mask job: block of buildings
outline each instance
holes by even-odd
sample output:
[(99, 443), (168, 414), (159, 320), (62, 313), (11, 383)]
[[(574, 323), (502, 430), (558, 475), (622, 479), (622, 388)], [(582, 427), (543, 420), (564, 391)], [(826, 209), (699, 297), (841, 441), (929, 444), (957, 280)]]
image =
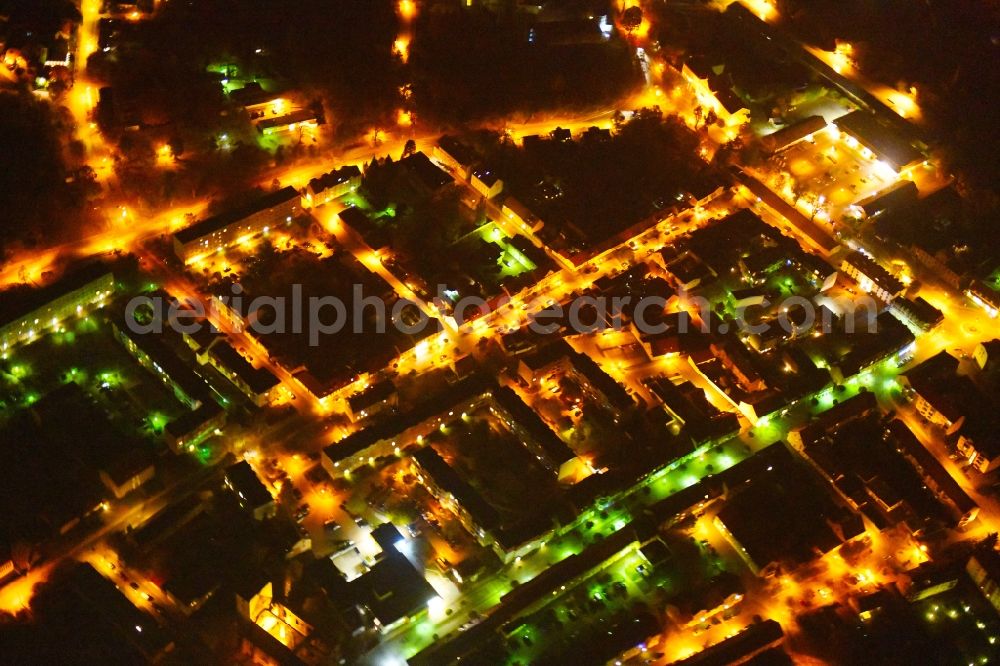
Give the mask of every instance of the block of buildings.
[(906, 424), (899, 420), (893, 420), (888, 427), (889, 440), (903, 456), (907, 458), (914, 467), (922, 476), (929, 488), (954, 509), (957, 517), (957, 527), (961, 529), (971, 523), (979, 513), (980, 507), (961, 487), (937, 459), (916, 437)]
[(277, 506), (273, 497), (258, 477), (248, 462), (244, 460), (225, 468), (225, 485), (236, 495), (241, 506), (251, 512), (255, 519), (260, 520), (276, 515)]
[(369, 386), (364, 390), (351, 396), (347, 399), (348, 413), (353, 422), (382, 413), (395, 407), (398, 401), (398, 394), (395, 386), (391, 380), (385, 379)]
[(504, 183), (495, 170), (484, 166), (474, 169), (471, 175), (471, 185), (477, 192), (487, 199), (491, 199), (499, 195), (504, 190)]
[(234, 208), (198, 222), (174, 234), (173, 245), (175, 253), (183, 262), (188, 263), (199, 257), (223, 250), (243, 241), (268, 232), (272, 228), (287, 226), (299, 214), (301, 203), (301, 194), (290, 186), (262, 196), (247, 205)]
[(214, 400), (209, 400), (195, 409), (188, 411), (164, 425), (164, 437), (171, 450), (176, 453), (194, 446), (224, 426), (226, 422), (226, 412)]
[(33, 340), (47, 332), (56, 328), (67, 319), (78, 317), (93, 306), (104, 303), (114, 290), (114, 279), (110, 270), (101, 264), (93, 263), (68, 273), (54, 283), (38, 289), (23, 290), (17, 289), (4, 292), (0, 301), (0, 351), (4, 352), (20, 343)]
[(123, 317), (112, 321), (112, 329), (116, 338), (136, 359), (145, 368), (157, 377), (175, 396), (179, 401), (193, 410), (210, 401), (210, 389), (208, 383), (190, 367), (155, 333), (138, 333), (127, 322)]
[(537, 384), (545, 376), (555, 372), (573, 375), (593, 400), (609, 409), (619, 416), (636, 406), (635, 401), (625, 388), (606, 373), (588, 356), (575, 351), (565, 341), (561, 340), (544, 348), (534, 355), (518, 358), (518, 372), (522, 379), (532, 384)]
[(261, 407), (271, 402), (275, 397), (281, 382), (268, 368), (256, 368), (227, 341), (218, 338), (209, 348), (198, 354), (199, 363), (208, 363), (237, 387), (254, 405)]
[(473, 375), (454, 384), (437, 397), (419, 404), (403, 414), (390, 416), (324, 448), (321, 462), (326, 470), (335, 477), (351, 471), (375, 457), (397, 454), (401, 448), (422, 441), (425, 436), (454, 417), (456, 413), (473, 411), (485, 406), (516, 434), (541, 464), (561, 478), (574, 474), (580, 462), (576, 456), (520, 398), (510, 390)]
[(904, 297), (897, 297), (890, 306), (890, 312), (912, 329), (924, 332), (929, 331), (944, 320), (943, 313), (921, 297), (911, 299)]
[(371, 616), (380, 632), (384, 633), (426, 615), (429, 603), (438, 596), (421, 573), (402, 553), (394, 549), (387, 553), (366, 573), (349, 584), (352, 595)]
[(433, 150), (433, 157), (456, 172), (464, 179), (470, 179), (473, 168), (478, 160), (476, 153), (468, 146), (453, 136), (445, 135), (439, 139)]
[(884, 163), (896, 173), (902, 172), (924, 160), (923, 155), (895, 130), (884, 123), (873, 113), (859, 109), (838, 118), (834, 123), (838, 129), (859, 145), (871, 152), (876, 159)]
[(532, 232), (538, 232), (544, 225), (543, 221), (526, 206), (513, 196), (509, 196), (505, 199), (502, 209), (503, 214), (521, 230)]
[(864, 418), (873, 413), (879, 408), (874, 393), (867, 391), (863, 391), (851, 398), (827, 410), (810, 422), (792, 429), (788, 436), (788, 440), (791, 445), (801, 450), (822, 438), (826, 433), (834, 431), (856, 420)]
[[(784, 455), (775, 457), (765, 469), (757, 474), (737, 493), (729, 497), (713, 522), (752, 571), (759, 575), (766, 575), (786, 567), (794, 568), (826, 553), (864, 530), (850, 510), (836, 503), (825, 487), (809, 468), (788, 451)], [(784, 448), (782, 443), (773, 446)]]
[(329, 172), (310, 180), (302, 195), (304, 207), (313, 208), (327, 203), (357, 189), (361, 182), (361, 171), (356, 165), (349, 165)]
[(902, 294), (905, 288), (901, 281), (894, 276), (872, 259), (859, 251), (854, 251), (844, 258), (841, 265), (841, 271), (856, 281), (862, 289), (883, 301), (888, 303)]

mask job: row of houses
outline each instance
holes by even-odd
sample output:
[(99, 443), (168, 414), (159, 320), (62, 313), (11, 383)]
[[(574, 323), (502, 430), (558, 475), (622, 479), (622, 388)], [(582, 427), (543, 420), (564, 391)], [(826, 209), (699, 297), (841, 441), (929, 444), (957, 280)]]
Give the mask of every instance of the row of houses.
[[(956, 449), (972, 467), (982, 473), (988, 473), (1000, 467), (1000, 438), (997, 433), (996, 399), (980, 388), (968, 375), (958, 375), (958, 360), (943, 351), (904, 374), (904, 382), (914, 394), (914, 406), (920, 416), (928, 422), (942, 429), (946, 435), (954, 439)], [(979, 356), (985, 356), (987, 345), (980, 345)]]
[(487, 199), (493, 199), (504, 191), (504, 183), (493, 167), (482, 163), (475, 151), (453, 136), (445, 135), (439, 139), (433, 150), (433, 157), (449, 168), (464, 180), (468, 181), (477, 192)]
[(0, 305), (0, 350), (5, 352), (23, 342), (30, 342), (47, 330), (56, 329), (68, 319), (82, 316), (93, 307), (103, 305), (112, 294), (115, 287), (113, 274), (107, 267), (99, 263), (92, 263), (69, 273), (46, 287), (24, 291), (12, 290), (5, 292), (3, 301)]
[(311, 180), (301, 192), (290, 186), (262, 196), (242, 206), (233, 208), (200, 221), (174, 234), (173, 245), (176, 256), (186, 264), (215, 252), (224, 250), (272, 230), (287, 227), (305, 210), (315, 208), (356, 190), (361, 183), (362, 171), (355, 165), (344, 166)]

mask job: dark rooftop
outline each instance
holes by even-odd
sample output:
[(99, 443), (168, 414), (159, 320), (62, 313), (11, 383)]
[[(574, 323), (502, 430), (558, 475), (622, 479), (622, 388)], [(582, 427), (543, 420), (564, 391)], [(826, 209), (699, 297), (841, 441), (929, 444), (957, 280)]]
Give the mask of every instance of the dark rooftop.
[(416, 613), (426, 607), (427, 603), (436, 596), (435, 591), (404, 555), (392, 549), (365, 574), (350, 583), (350, 588), (356, 599), (370, 610), (384, 627)]
[(274, 500), (247, 461), (243, 460), (228, 467), (225, 473), (226, 479), (232, 490), (253, 509), (269, 504)]
[(0, 326), (16, 321), (52, 301), (79, 289), (109, 274), (110, 270), (103, 263), (93, 262), (67, 273), (55, 282), (37, 289), (15, 288), (0, 292)]
[(315, 194), (322, 192), (330, 188), (341, 184), (361, 175), (360, 169), (355, 165), (349, 165), (329, 172), (311, 180), (308, 185), (309, 189)]
[(187, 244), (257, 213), (284, 203), (299, 196), (298, 190), (290, 186), (262, 196), (248, 204), (231, 209), (196, 223), (174, 234), (175, 238), (182, 244)]
[(437, 166), (422, 152), (418, 151), (398, 163), (408, 171), (429, 190), (433, 192), (452, 182), (451, 176)]
[(895, 171), (923, 158), (922, 154), (918, 151), (905, 139), (898, 134), (893, 129), (882, 123), (875, 114), (862, 110), (857, 110), (838, 118), (835, 122), (838, 128), (852, 136), (872, 151), (877, 157), (890, 165)]

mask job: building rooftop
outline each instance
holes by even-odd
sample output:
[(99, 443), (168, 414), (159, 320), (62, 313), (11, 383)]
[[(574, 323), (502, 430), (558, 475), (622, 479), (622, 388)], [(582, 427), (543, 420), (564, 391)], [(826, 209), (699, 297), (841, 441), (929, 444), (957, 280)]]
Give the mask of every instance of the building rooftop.
[(124, 337), (128, 338), (143, 353), (175, 384), (188, 396), (194, 400), (204, 403), (210, 400), (210, 391), (208, 383), (190, 367), (162, 340), (160, 335), (148, 333), (134, 333), (125, 322), (125, 318), (123, 314), (116, 323), (116, 327)]
[(478, 159), (476, 153), (468, 146), (455, 137), (448, 135), (444, 135), (438, 141), (438, 146), (454, 159), (458, 163), (467, 168), (472, 166)]
[(402, 414), (390, 416), (380, 420), (367, 427), (352, 433), (346, 437), (325, 447), (324, 453), (333, 463), (352, 457), (383, 440), (392, 438), (432, 417), (437, 415), (459, 402), (490, 390), (491, 382), (482, 375), (473, 375), (458, 382), (436, 396), (421, 403)]
[(328, 189), (344, 183), (354, 178), (358, 178), (362, 175), (360, 169), (355, 165), (348, 165), (326, 173), (318, 177), (311, 180), (308, 185), (308, 189), (314, 194), (318, 194)]
[(495, 529), (500, 523), (500, 515), (480, 494), (477, 490), (457, 473), (437, 452), (432, 446), (426, 446), (415, 454), (413, 458), (432, 478), (433, 482), (445, 492), (450, 494), (461, 507), (467, 511), (478, 526), (487, 531)]
[(350, 583), (350, 590), (358, 602), (368, 608), (383, 626), (389, 626), (426, 608), (427, 604), (438, 595), (406, 557), (394, 549), (392, 549), (366, 573)]
[(878, 408), (875, 394), (869, 391), (864, 391), (824, 412), (814, 420), (793, 430), (801, 435), (803, 443), (807, 445), (835, 431), (845, 424), (856, 419), (865, 417)]
[(0, 292), (0, 327), (20, 319), (56, 299), (83, 288), (95, 281), (110, 275), (108, 267), (99, 262), (90, 263), (68, 272), (51, 284), (38, 288), (17, 287)]
[(363, 391), (351, 395), (348, 399), (349, 406), (353, 412), (359, 412), (388, 399), (396, 392), (396, 388), (393, 382), (389, 379), (385, 379), (371, 385)]
[(877, 286), (892, 294), (897, 294), (903, 291), (904, 285), (894, 276), (879, 264), (869, 257), (859, 251), (854, 251), (844, 258), (844, 262), (856, 268), (859, 272), (867, 277)]
[(672, 666), (727, 666), (733, 664), (749, 663), (754, 656), (764, 652), (784, 640), (784, 632), (778, 622), (769, 619), (762, 622), (752, 624), (737, 634), (711, 646), (683, 660), (674, 662)]
[(219, 340), (212, 346), (210, 353), (219, 363), (230, 370), (243, 382), (247, 385), (254, 394), (260, 395), (265, 393), (280, 384), (280, 380), (267, 368), (256, 368), (244, 357), (226, 340)]
[[(773, 460), (768, 470), (751, 479), (741, 491), (727, 500), (717, 517), (749, 558), (761, 569), (774, 562), (788, 563), (792, 566), (803, 564), (839, 545), (840, 541), (830, 524), (830, 520), (842, 511), (810, 470), (790, 452)], [(772, 446), (784, 448), (784, 444), (779, 443)]]
[(247, 204), (229, 210), (198, 222), (174, 234), (174, 238), (183, 244), (192, 242), (252, 215), (287, 202), (300, 196), (295, 188), (289, 186), (273, 192), (266, 194)]
[(787, 126), (764, 137), (761, 142), (767, 151), (773, 153), (778, 152), (796, 142), (824, 129), (827, 125), (826, 120), (821, 116), (816, 115), (808, 117), (800, 121)]
[(226, 481), (234, 492), (252, 509), (269, 504), (274, 500), (247, 461), (243, 460), (226, 468), (225, 475)]
[(181, 416), (168, 422), (164, 428), (164, 432), (177, 439), (182, 438), (196, 430), (223, 411), (222, 409), (215, 401), (209, 400), (194, 410), (184, 412)]
[(232, 90), (228, 93), (230, 99), (241, 106), (245, 107), (254, 105), (264, 103), (279, 97), (279, 93), (274, 93), (264, 90), (258, 82), (249, 82), (241, 88)]
[(480, 181), (487, 187), (491, 187), (500, 180), (499, 176), (493, 169), (486, 167), (481, 167), (473, 171), (473, 176)]
[(923, 159), (923, 155), (893, 129), (882, 123), (875, 114), (859, 109), (838, 118), (835, 123), (840, 130), (846, 132), (869, 149), (881, 160), (897, 171), (908, 165)]
[(597, 365), (595, 361), (585, 354), (574, 352), (570, 359), (574, 369), (590, 382), (597, 390), (601, 392), (611, 405), (620, 410), (628, 409), (635, 406), (635, 402), (626, 389)]
[(256, 124), (258, 131), (263, 132), (270, 129), (289, 125), (314, 121), (318, 119), (317, 113), (309, 109), (299, 109), (283, 115), (263, 119)]
[(453, 181), (452, 177), (436, 165), (423, 152), (418, 151), (402, 160), (398, 163), (413, 176), (425, 187), (432, 192), (436, 191)]

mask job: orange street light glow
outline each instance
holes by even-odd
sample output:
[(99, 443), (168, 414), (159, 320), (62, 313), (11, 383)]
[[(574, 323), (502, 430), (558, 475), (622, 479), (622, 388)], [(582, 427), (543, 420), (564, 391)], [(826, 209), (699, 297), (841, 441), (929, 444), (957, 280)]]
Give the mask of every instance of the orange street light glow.
[(408, 61), (410, 40), (407, 36), (402, 36), (395, 40), (393, 47), (393, 52), (405, 63)]
[(774, 22), (780, 17), (777, 10), (770, 0), (739, 0), (743, 5), (761, 20), (767, 22)]
[(398, 15), (405, 21), (410, 21), (416, 17), (417, 11), (415, 0), (400, 0), (397, 6)]

